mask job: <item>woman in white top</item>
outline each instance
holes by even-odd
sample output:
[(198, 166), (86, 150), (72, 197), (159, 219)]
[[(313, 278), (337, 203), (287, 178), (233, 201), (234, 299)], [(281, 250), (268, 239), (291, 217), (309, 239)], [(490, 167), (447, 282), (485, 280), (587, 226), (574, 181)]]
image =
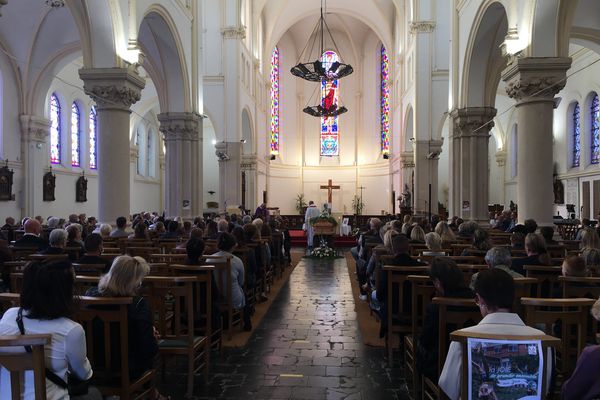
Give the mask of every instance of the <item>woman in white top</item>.
[[(23, 285), (20, 298), (22, 308), (11, 308), (5, 313), (0, 321), (0, 335), (21, 335), (17, 320), (21, 314), (24, 334), (52, 334), (51, 343), (44, 347), (46, 368), (67, 383), (67, 375), (71, 374), (81, 380), (89, 380), (92, 375), (92, 369), (86, 355), (86, 343), (84, 330), (81, 325), (70, 319), (74, 309), (73, 291), (74, 283), (74, 272), (70, 261), (59, 261), (50, 263), (31, 263), (25, 268), (23, 276)], [(61, 400), (70, 398), (67, 390), (46, 379), (47, 400)], [(27, 371), (22, 382), (23, 393), (22, 398), (26, 400), (34, 400), (34, 380), (32, 371)], [(11, 388), (9, 372), (3, 368), (0, 375), (0, 398), (5, 399), (11, 398)]]

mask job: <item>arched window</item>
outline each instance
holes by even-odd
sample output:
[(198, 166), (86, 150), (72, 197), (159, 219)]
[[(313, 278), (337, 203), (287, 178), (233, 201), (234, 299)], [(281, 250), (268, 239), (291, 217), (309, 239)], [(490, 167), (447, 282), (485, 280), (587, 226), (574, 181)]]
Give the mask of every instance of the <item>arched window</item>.
[(50, 119), (51, 123), (50, 132), (50, 160), (52, 164), (61, 164), (61, 108), (60, 103), (57, 96), (53, 93), (50, 98)]
[(92, 107), (89, 114), (89, 169), (97, 169), (97, 115), (95, 107)]
[(154, 131), (150, 128), (147, 133), (147, 145), (146, 162), (148, 173), (146, 174), (150, 177), (155, 177), (155, 140)]
[[(321, 156), (339, 156), (339, 137), (338, 122), (339, 116), (333, 117), (321, 117)], [(338, 79), (329, 81), (322, 80), (321, 84), (322, 94), (322, 103), (324, 108), (328, 108), (324, 105), (329, 102), (337, 106), (339, 99), (339, 90)], [(322, 54), (321, 61), (324, 69), (328, 70), (334, 62), (339, 61), (338, 55), (332, 51), (327, 51)]]
[(271, 87), (270, 91), (271, 107), (271, 126), (270, 151), (273, 156), (279, 154), (279, 111), (280, 88), (279, 51), (277, 47), (275, 47), (272, 53), (271, 60), (271, 70), (270, 77)]
[(581, 137), (580, 132), (580, 107), (578, 103), (575, 103), (573, 110), (572, 118), (573, 136), (573, 154), (572, 167), (580, 167), (580, 162), (581, 148), (580, 141)]
[(81, 163), (80, 162), (80, 138), (81, 134), (80, 125), (80, 112), (79, 108), (74, 101), (71, 108), (71, 165), (75, 167), (79, 167)]
[(591, 113), (591, 129), (590, 133), (591, 141), (591, 164), (598, 164), (600, 161), (600, 124), (599, 120), (600, 116), (600, 105), (598, 95), (594, 93), (594, 96), (592, 100), (590, 109)]
[(390, 149), (390, 141), (389, 137), (390, 133), (390, 87), (389, 64), (388, 54), (386, 48), (382, 44), (380, 52), (381, 78), (380, 88), (381, 92), (381, 151), (383, 155), (389, 155)]

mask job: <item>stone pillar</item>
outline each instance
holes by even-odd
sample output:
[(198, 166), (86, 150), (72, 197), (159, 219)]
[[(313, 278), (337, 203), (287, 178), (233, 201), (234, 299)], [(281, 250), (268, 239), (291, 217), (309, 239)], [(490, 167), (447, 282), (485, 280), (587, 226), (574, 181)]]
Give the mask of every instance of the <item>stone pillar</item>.
[(224, 210), (230, 206), (239, 206), (241, 203), (241, 165), (242, 143), (238, 142), (222, 142), (215, 145), (217, 155), (219, 162), (219, 209)]
[(43, 189), (42, 184), (44, 169), (48, 166), (49, 158), (46, 143), (50, 131), (51, 123), (47, 118), (31, 115), (20, 115), (21, 137), (22, 148), (23, 188), (23, 199), (21, 205), (23, 216), (29, 216), (33, 217), (36, 210), (36, 193), (42, 194)]
[[(414, 153), (411, 151), (405, 151), (400, 154), (400, 166), (401, 170), (400, 181), (400, 185), (399, 190), (397, 194), (397, 199), (404, 191), (405, 185), (407, 185), (411, 193), (411, 195), (414, 194), (413, 179), (413, 175), (415, 166), (414, 157)], [(411, 202), (414, 202), (414, 195), (411, 200)], [(397, 208), (400, 209), (400, 204), (397, 204)], [(410, 207), (413, 207), (412, 203)]]
[(553, 118), (554, 96), (566, 85), (566, 72), (571, 66), (571, 58), (531, 58), (515, 59), (503, 72), (501, 77), (507, 84), (506, 89), (509, 96), (516, 100), (517, 121), (519, 129), (518, 142), (518, 158), (519, 172), (517, 184), (518, 223), (530, 218), (535, 219), (539, 226), (553, 226)]
[(193, 113), (177, 113), (169, 112), (157, 115), (160, 125), (160, 130), (163, 135), (166, 149), (165, 160), (165, 203), (166, 213), (170, 218), (179, 216), (189, 219), (202, 214), (202, 153), (201, 148), (203, 123), (201, 115)]
[(489, 182), (488, 147), (489, 135), (497, 109), (490, 107), (471, 107), (453, 110), (450, 115), (453, 121), (451, 138), (452, 142), (452, 172), (451, 176), (452, 208), (452, 214), (457, 215), (466, 220), (474, 220), (480, 222), (488, 222)]
[(131, 106), (139, 100), (146, 81), (132, 68), (97, 68), (95, 69), (80, 69), (79, 74), (84, 84), (84, 90), (96, 103), (98, 126), (98, 218), (99, 222), (114, 224), (117, 217), (130, 215), (130, 120)]
[(415, 178), (415, 187), (413, 203), (414, 211), (422, 213), (428, 213), (430, 208), (432, 214), (437, 214), (438, 206), (438, 162), (441, 151), (442, 144), (442, 140), (417, 140), (413, 141), (414, 150)]
[(245, 196), (245, 202), (244, 206), (248, 209), (253, 210), (258, 206), (257, 201), (257, 189), (256, 185), (257, 181), (257, 160), (256, 155), (244, 155), (242, 158), (241, 169), (245, 174), (246, 181), (245, 182), (246, 195)]

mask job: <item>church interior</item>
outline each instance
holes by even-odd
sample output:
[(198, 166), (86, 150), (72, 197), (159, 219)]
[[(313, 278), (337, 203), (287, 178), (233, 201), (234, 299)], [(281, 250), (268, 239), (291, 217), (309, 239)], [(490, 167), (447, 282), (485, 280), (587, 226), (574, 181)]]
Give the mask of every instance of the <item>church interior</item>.
[[(112, 388), (92, 376), (88, 394), (72, 399), (189, 398), (465, 399), (495, 388), (501, 398), (552, 398), (579, 399), (600, 397), (600, 384), (582, 378), (591, 359), (600, 360), (600, 237), (600, 19), (600, 1), (587, 0), (0, 0), (0, 218), (7, 223), (0, 229), (0, 312), (6, 317), (18, 305), (27, 312), (26, 285), (38, 285), (26, 270), (42, 274), (50, 263), (74, 263), (73, 293), (82, 295), (95, 285), (101, 294), (122, 263), (137, 261), (147, 277), (135, 295), (105, 295), (108, 305), (133, 312), (119, 297), (147, 299), (149, 329), (156, 334), (156, 357), (192, 354), (189, 362), (176, 357)], [(22, 375), (23, 398), (65, 398), (66, 389), (48, 378), (38, 394), (39, 365)], [(2, 356), (20, 331), (3, 318), (0, 322), (0, 397), (11, 396), (10, 363)], [(515, 331), (462, 329), (501, 314), (517, 318)], [(519, 371), (522, 383), (506, 384), (512, 363), (535, 363), (536, 373)], [(516, 301), (506, 306), (485, 279), (506, 284)], [(66, 245), (52, 254), (35, 241), (19, 246), (19, 241), (32, 235), (56, 250), (64, 227)], [(423, 350), (428, 322), (433, 321), (437, 334), (431, 349)], [(98, 258), (106, 269), (84, 269), (84, 253)], [(190, 347), (167, 346), (168, 337), (191, 338)], [(156, 297), (170, 285), (166, 318)], [(31, 347), (45, 346), (48, 371), (50, 342), (33, 337)], [(91, 336), (81, 311), (70, 320)], [(87, 354), (93, 370), (103, 371), (88, 342)], [(480, 375), (466, 360), (483, 358)], [(242, 302), (235, 303), (236, 279), (240, 279)], [(126, 341), (121, 341), (121, 359), (127, 360)], [(94, 310), (92, 295), (81, 303)], [(503, 364), (488, 354), (504, 353)], [(171, 299), (180, 296), (181, 311)]]

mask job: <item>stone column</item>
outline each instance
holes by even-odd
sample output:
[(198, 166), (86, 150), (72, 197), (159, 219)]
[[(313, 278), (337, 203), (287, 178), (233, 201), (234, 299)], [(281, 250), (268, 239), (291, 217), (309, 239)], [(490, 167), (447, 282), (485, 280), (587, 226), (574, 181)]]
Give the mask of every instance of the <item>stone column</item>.
[(43, 189), (42, 184), (44, 170), (48, 165), (49, 160), (46, 142), (50, 132), (51, 122), (46, 118), (33, 115), (20, 115), (19, 119), (21, 128), (22, 158), (23, 177), (24, 181), (23, 190), (22, 215), (33, 217), (36, 210), (36, 193), (42, 194)]
[(245, 202), (244, 206), (248, 209), (253, 210), (258, 206), (257, 201), (256, 183), (257, 181), (257, 160), (256, 155), (243, 155), (241, 165), (241, 170), (245, 173), (246, 181), (245, 185), (246, 191)]
[(516, 59), (502, 72), (502, 78), (507, 84), (506, 90), (509, 96), (516, 100), (517, 121), (519, 129), (518, 142), (518, 158), (519, 172), (517, 184), (518, 223), (530, 218), (535, 219), (539, 226), (553, 226), (553, 118), (554, 96), (566, 85), (566, 72), (570, 67), (572, 59), (568, 58), (524, 58)]
[[(416, 212), (428, 213), (431, 205), (431, 214), (437, 214), (438, 196), (438, 164), (439, 156), (441, 152), (442, 140), (417, 140), (413, 141), (414, 148), (415, 180), (415, 192), (413, 195), (413, 207)], [(431, 194), (430, 191), (430, 184), (431, 186)]]
[(96, 103), (98, 126), (98, 215), (99, 222), (114, 224), (117, 217), (130, 215), (130, 120), (131, 106), (139, 100), (146, 81), (132, 68), (97, 68), (95, 69), (80, 69), (79, 74), (84, 84), (84, 90)]
[(166, 214), (170, 217), (180, 216), (187, 219), (200, 215), (202, 211), (202, 175), (201, 171), (202, 159), (201, 145), (202, 137), (202, 117), (194, 113), (177, 113), (169, 112), (157, 115), (160, 125), (160, 130), (163, 135), (166, 149), (165, 160), (165, 186)]
[[(414, 194), (413, 179), (413, 175), (415, 167), (414, 156), (414, 152), (410, 151), (405, 151), (400, 154), (401, 175), (400, 180), (401, 178), (399, 190), (397, 194), (397, 198), (404, 192), (405, 185), (408, 185), (411, 195)], [(414, 195), (413, 197), (410, 202), (414, 202)], [(397, 204), (398, 210), (400, 207), (399, 202)], [(396, 203), (398, 201), (396, 198)]]
[(466, 220), (474, 220), (482, 223), (488, 221), (489, 181), (488, 149), (489, 133), (493, 125), (493, 119), (498, 111), (493, 107), (470, 107), (461, 109), (455, 109), (449, 114), (453, 120), (451, 139), (452, 143), (452, 172), (451, 176), (452, 208), (452, 214), (457, 215)]
[(224, 210), (230, 206), (239, 206), (241, 203), (241, 166), (242, 142), (222, 142), (215, 145), (217, 155), (219, 162), (219, 209)]

